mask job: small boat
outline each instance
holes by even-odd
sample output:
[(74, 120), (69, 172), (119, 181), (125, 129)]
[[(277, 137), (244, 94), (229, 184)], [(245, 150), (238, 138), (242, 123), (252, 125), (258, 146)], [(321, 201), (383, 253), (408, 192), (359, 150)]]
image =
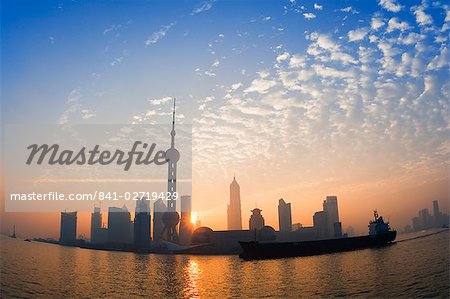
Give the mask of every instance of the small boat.
[(260, 242), (256, 241), (244, 242), (239, 242), (243, 251), (240, 255), (240, 257), (247, 260), (260, 259), (267, 259), (291, 257), (315, 255), (353, 250), (367, 248), (383, 246), (390, 244), (395, 240), (397, 232), (391, 229), (388, 222), (384, 222), (383, 217), (379, 217), (377, 211), (374, 211), (374, 220), (369, 222), (369, 235), (365, 236), (337, 238), (311, 241), (287, 242)]
[(27, 238), (28, 239), (26, 239), (23, 241), (30, 242), (31, 242), (31, 240)]

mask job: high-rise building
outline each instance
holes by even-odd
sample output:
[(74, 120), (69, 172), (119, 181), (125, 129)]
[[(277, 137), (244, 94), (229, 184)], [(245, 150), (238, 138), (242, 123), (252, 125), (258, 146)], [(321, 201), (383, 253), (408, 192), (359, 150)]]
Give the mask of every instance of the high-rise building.
[(339, 221), (338, 209), (337, 198), (336, 196), (327, 196), (323, 203), (323, 209), (328, 215), (328, 227), (329, 237), (338, 237), (342, 236), (342, 230), (341, 225)]
[(433, 214), (434, 226), (436, 227), (440, 227), (441, 225), (441, 214), (439, 208), (439, 204), (437, 200), (434, 200), (433, 203)]
[(422, 229), (421, 222), (419, 217), (416, 217), (412, 218), (413, 229), (414, 231), (418, 231)]
[(319, 238), (321, 239), (325, 239), (329, 238), (330, 233), (329, 232), (330, 229), (329, 224), (329, 216), (327, 212), (325, 211), (320, 211), (315, 213), (313, 217), (313, 225), (317, 232)]
[(100, 207), (96, 207), (95, 206), (94, 211), (91, 215), (91, 243), (99, 243), (100, 236), (102, 227), (102, 216)]
[(291, 232), (292, 230), (292, 222), (291, 207), (291, 203), (286, 203), (283, 198), (279, 199), (278, 209), (279, 225), (279, 230), (283, 232)]
[[(174, 98), (173, 104), (172, 122), (171, 139), (171, 147), (167, 150), (165, 154), (165, 158), (168, 163), (168, 190), (167, 209), (162, 218), (164, 226), (161, 237), (168, 242), (177, 243), (179, 242), (179, 238), (177, 230), (178, 225), (180, 220), (180, 215), (177, 213), (175, 196), (176, 190), (177, 164), (180, 158), (180, 152), (175, 148), (175, 100)], [(160, 240), (156, 240), (157, 243)]]
[(242, 230), (242, 223), (241, 208), (240, 187), (234, 176), (233, 180), (230, 186), (230, 202), (227, 209), (228, 223), (228, 230)]
[(433, 221), (428, 209), (426, 208), (419, 211), (419, 216), (421, 229), (427, 229), (432, 227), (433, 225)]
[(263, 217), (261, 213), (263, 211), (260, 209), (256, 208), (251, 211), (252, 213), (249, 220), (249, 229), (252, 230), (259, 230), (263, 228), (265, 224), (264, 218)]
[(192, 207), (191, 196), (185, 195), (181, 197), (181, 218), (180, 222), (179, 233), (180, 243), (184, 245), (189, 245), (191, 242), (191, 238), (193, 231), (193, 225), (191, 221), (191, 213)]
[(163, 217), (164, 213), (166, 212), (167, 208), (162, 199), (159, 199), (154, 202), (153, 209), (153, 238), (154, 242), (158, 242), (164, 236), (162, 236), (164, 228)]
[(61, 212), (60, 234), (60, 243), (63, 244), (68, 244), (72, 243), (76, 241), (77, 221), (77, 212)]
[(114, 207), (110, 207), (108, 210), (108, 242), (111, 243), (127, 244), (131, 244), (133, 240), (133, 225), (131, 221), (131, 216), (125, 204), (122, 208)]
[(134, 244), (136, 248), (146, 248), (150, 246), (151, 242), (151, 224), (150, 203), (147, 198), (142, 198), (137, 200), (136, 199), (136, 204), (134, 222), (133, 228), (134, 230), (133, 238)]

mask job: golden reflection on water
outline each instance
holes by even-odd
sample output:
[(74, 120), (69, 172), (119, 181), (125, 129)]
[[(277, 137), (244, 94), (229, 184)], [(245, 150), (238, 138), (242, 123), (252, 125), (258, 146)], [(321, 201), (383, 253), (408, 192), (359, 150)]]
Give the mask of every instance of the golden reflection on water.
[(448, 297), (449, 266), (448, 249), (448, 233), (420, 239), (403, 242), (384, 248), (363, 250), (344, 253), (309, 257), (259, 261), (243, 261), (235, 256), (203, 256), (138, 254), (122, 252), (97, 251), (9, 239), (1, 239), (1, 251), (2, 297), (42, 297), (47, 298), (60, 297), (82, 297), (133, 298), (137, 297), (158, 298), (206, 298), (311, 297), (347, 296), (366, 297)]
[(199, 264), (195, 261), (190, 259), (186, 265), (185, 270), (186, 279), (187, 277), (186, 285), (183, 291), (185, 297), (190, 298), (199, 298), (198, 282), (201, 271), (200, 272)]

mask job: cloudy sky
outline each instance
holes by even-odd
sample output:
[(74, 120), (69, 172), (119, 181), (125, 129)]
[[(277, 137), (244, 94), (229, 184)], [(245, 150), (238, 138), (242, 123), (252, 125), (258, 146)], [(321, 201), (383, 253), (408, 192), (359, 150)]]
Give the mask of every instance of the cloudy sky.
[(344, 228), (350, 225), (363, 230), (374, 208), (400, 228), (422, 207), (431, 207), (431, 201), (437, 197), (444, 209), (448, 209), (449, 193), (449, 105), (448, 38), (450, 26), (450, 11), (446, 1), (405, 1), (391, 0), (369, 1), (117, 1), (75, 1), (2, 1), (1, 61), (2, 71), (2, 110), (4, 123), (31, 123), (146, 124), (170, 122), (171, 96), (178, 100), (178, 123), (193, 124), (193, 204), (203, 223), (214, 228), (226, 228), (226, 208), (229, 184), (234, 173), (241, 186), (244, 228), (252, 207), (261, 207), (267, 224), (278, 227), (276, 205), (280, 197), (293, 204), (293, 220), (311, 226), (313, 212), (319, 210), (326, 195), (337, 194)]

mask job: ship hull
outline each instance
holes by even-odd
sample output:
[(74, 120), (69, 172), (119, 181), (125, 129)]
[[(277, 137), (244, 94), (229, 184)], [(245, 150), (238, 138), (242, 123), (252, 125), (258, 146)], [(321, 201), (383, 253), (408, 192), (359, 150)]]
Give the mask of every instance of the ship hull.
[(355, 250), (359, 249), (384, 246), (393, 242), (396, 237), (396, 231), (388, 231), (386, 232), (372, 236), (365, 236), (346, 238), (332, 239), (312, 241), (294, 242), (279, 242), (261, 243), (256, 241), (248, 242), (239, 242), (243, 251), (240, 255), (241, 258), (249, 260), (256, 259), (267, 259), (291, 257), (316, 255), (330, 253)]

